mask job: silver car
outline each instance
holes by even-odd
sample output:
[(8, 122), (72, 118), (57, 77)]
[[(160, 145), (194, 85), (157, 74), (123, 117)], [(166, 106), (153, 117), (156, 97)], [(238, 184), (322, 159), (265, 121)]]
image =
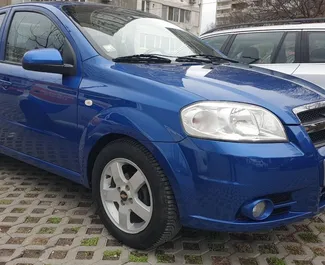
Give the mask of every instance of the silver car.
[(261, 67), (289, 74), (305, 79), (325, 88), (325, 26), (324, 19), (312, 19), (313, 23), (301, 23), (307, 21), (303, 20), (287, 21), (292, 24), (265, 26), (256, 26), (258, 23), (249, 24), (249, 27), (243, 27), (232, 29), (220, 28), (209, 32), (201, 36), (204, 41), (213, 47), (219, 50), (229, 57), (244, 63), (257, 65)]

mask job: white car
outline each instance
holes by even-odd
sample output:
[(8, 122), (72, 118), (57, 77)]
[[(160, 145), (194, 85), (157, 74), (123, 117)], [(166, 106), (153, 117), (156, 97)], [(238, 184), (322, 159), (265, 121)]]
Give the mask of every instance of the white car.
[(324, 88), (325, 88), (325, 26), (324, 19), (311, 19), (312, 23), (303, 23), (307, 20), (301, 20), (285, 21), (292, 24), (265, 26), (257, 26), (263, 23), (252, 23), (248, 26), (232, 29), (223, 27), (212, 30), (200, 36), (206, 43), (219, 50), (229, 57), (244, 63), (257, 65), (261, 67), (296, 76), (312, 82)]

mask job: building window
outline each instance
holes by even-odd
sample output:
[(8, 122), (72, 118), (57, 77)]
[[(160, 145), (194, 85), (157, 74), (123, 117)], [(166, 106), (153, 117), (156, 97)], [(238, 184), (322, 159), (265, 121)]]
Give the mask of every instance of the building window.
[(173, 14), (174, 8), (173, 7), (169, 7), (168, 10), (168, 20), (173, 20)]
[(163, 5), (162, 8), (162, 18), (166, 20), (167, 20), (167, 16), (168, 12), (167, 6)]
[(143, 0), (142, 3), (141, 10), (144, 11), (149, 12), (150, 5), (150, 1), (145, 1)]
[(185, 22), (188, 23), (191, 21), (191, 11), (186, 10), (185, 13)]
[(162, 10), (162, 17), (163, 19), (167, 19), (168, 17), (168, 20), (178, 22), (185, 23), (189, 23), (191, 19), (191, 11), (186, 10), (168, 6), (163, 5)]
[(180, 22), (183, 23), (185, 22), (185, 10), (181, 9), (180, 12)]

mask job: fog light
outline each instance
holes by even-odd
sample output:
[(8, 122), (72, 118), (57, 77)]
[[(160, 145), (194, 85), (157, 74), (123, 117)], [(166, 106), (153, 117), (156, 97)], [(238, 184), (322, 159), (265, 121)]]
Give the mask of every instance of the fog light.
[(241, 209), (241, 213), (245, 216), (253, 220), (263, 220), (269, 217), (273, 211), (274, 207), (273, 203), (271, 200), (265, 199), (261, 199), (245, 204)]
[(266, 209), (266, 205), (265, 201), (262, 201), (258, 203), (253, 207), (252, 214), (253, 212), (253, 217), (258, 218), (264, 214)]

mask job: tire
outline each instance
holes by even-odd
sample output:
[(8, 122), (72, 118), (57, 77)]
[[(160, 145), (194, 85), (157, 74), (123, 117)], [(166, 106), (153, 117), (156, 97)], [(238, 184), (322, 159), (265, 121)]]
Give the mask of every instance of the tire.
[[(179, 231), (181, 227), (178, 212), (173, 193), (168, 180), (157, 162), (152, 155), (147, 149), (137, 142), (127, 138), (123, 138), (109, 143), (99, 154), (95, 162), (92, 174), (92, 186), (93, 196), (99, 207), (99, 214), (103, 223), (110, 233), (119, 241), (126, 245), (136, 249), (143, 250), (154, 248), (172, 239)], [(140, 188), (136, 188), (139, 183), (143, 183), (143, 178), (145, 183)], [(142, 181), (137, 181), (133, 176), (137, 176)], [(130, 211), (130, 219), (125, 219)], [(137, 210), (140, 204), (141, 211)], [(138, 216), (135, 212), (141, 213)], [(117, 168), (122, 170), (114, 170)], [(120, 177), (123, 181), (119, 181)], [(126, 181), (126, 187), (124, 181)]]

